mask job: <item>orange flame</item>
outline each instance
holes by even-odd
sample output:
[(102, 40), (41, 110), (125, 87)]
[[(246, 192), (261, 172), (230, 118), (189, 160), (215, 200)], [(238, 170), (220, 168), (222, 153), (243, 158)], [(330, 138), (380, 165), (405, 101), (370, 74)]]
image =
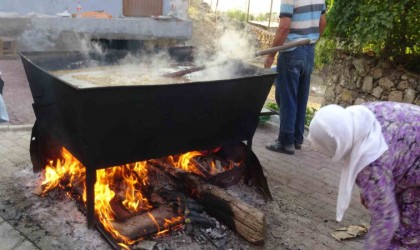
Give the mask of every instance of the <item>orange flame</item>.
[(204, 175), (192, 162), (191, 164), (191, 159), (197, 156), (201, 156), (203, 155), (201, 152), (197, 151), (192, 151), (187, 153), (179, 155), (177, 160), (174, 159), (177, 157), (172, 156), (168, 156), (168, 161), (173, 165), (178, 168), (185, 170), (185, 171), (195, 173), (199, 175)]
[(182, 216), (175, 217), (171, 219), (164, 219), (164, 225), (162, 231), (158, 223), (152, 213), (148, 212), (148, 214), (150, 218), (156, 226), (158, 230), (158, 231), (156, 235), (158, 237), (162, 236), (169, 232), (171, 229), (173, 227), (178, 224), (184, 220), (184, 217)]
[[(210, 154), (217, 153), (222, 148), (218, 147), (218, 148), (212, 150), (200, 151), (193, 151), (183, 154), (176, 156), (168, 156), (166, 160), (171, 164), (176, 167), (188, 172), (197, 174), (205, 177), (207, 175), (201, 171), (191, 160), (193, 158), (199, 156), (204, 156)], [(216, 165), (215, 161), (211, 160), (210, 164), (210, 168), (208, 172), (211, 176), (219, 173), (223, 171), (229, 170), (235, 167), (235, 165), (241, 165), (243, 162), (234, 163), (236, 162), (229, 161), (228, 165), (223, 166), (219, 169)]]
[(85, 170), (84, 166), (74, 157), (73, 157), (69, 151), (62, 147), (61, 154), (62, 158), (56, 161), (56, 167), (53, 166), (54, 162), (50, 161), (48, 165), (47, 163), (45, 174), (45, 179), (42, 183), (43, 191), (42, 195), (44, 195), (50, 190), (60, 185), (60, 181), (67, 181), (67, 186), (72, 187), (79, 184), (82, 180), (84, 184), (84, 182)]
[[(95, 212), (105, 229), (112, 234), (114, 238), (123, 242), (121, 246), (130, 245), (136, 242), (122, 235), (113, 227), (112, 222), (115, 218), (115, 214), (111, 207), (110, 202), (116, 195), (114, 190), (116, 185), (115, 180), (119, 180), (126, 189), (125, 196), (122, 203), (130, 211), (134, 212), (150, 210), (152, 206), (144, 196), (139, 188), (147, 184), (147, 171), (146, 162), (138, 162), (134, 164), (128, 164), (111, 168), (96, 170), (97, 180), (94, 187), (95, 191)], [(62, 185), (62, 187), (68, 187), (79, 186), (83, 191), (82, 200), (86, 202), (85, 174), (86, 172), (85, 168), (66, 148), (61, 149), (62, 159), (57, 160), (55, 168), (53, 165), (54, 161), (50, 161), (45, 170), (45, 179), (42, 183), (43, 187), (43, 196), (52, 189)]]
[[(111, 207), (111, 201), (116, 197), (121, 198), (123, 206), (132, 213), (147, 211), (151, 210), (153, 207), (142, 193), (142, 189), (148, 185), (148, 173), (147, 162), (143, 161), (110, 168), (102, 169), (96, 171), (97, 180), (94, 187), (95, 193), (95, 213), (103, 226), (117, 241), (121, 241), (119, 245), (124, 248), (128, 248), (128, 246), (142, 239), (132, 240), (122, 235), (114, 228), (112, 223), (115, 219), (115, 214)], [(42, 195), (57, 187), (70, 188), (81, 192), (82, 200), (86, 203), (86, 189), (85, 185), (86, 175), (86, 170), (82, 163), (77, 160), (68, 150), (63, 147), (61, 151), (61, 158), (55, 161), (50, 161), (45, 168), (45, 179), (42, 183), (43, 191)], [(175, 167), (194, 173), (205, 176), (200, 169), (195, 166), (191, 159), (195, 157), (207, 155), (206, 152), (193, 151), (188, 153), (175, 156), (168, 156), (167, 160)], [(158, 232), (157, 236), (163, 235), (175, 227), (183, 221), (184, 217), (180, 216), (170, 219), (165, 219), (163, 229), (149, 211), (148, 214), (155, 224)], [(209, 174), (216, 174), (219, 170), (213, 160), (210, 165)], [(223, 170), (232, 169), (235, 165), (231, 161), (229, 166), (223, 166)], [(115, 190), (125, 190), (124, 193), (120, 193), (116, 194)], [(218, 148), (207, 152), (211, 153), (221, 150)]]

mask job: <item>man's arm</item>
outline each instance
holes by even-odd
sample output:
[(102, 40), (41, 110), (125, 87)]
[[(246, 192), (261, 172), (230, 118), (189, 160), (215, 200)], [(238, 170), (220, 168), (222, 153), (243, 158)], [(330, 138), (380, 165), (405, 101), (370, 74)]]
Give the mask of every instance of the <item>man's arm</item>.
[[(290, 31), (291, 19), (290, 17), (282, 17), (281, 16), (279, 25), (277, 29), (273, 40), (272, 47), (283, 45)], [(270, 68), (274, 61), (274, 58), (277, 52), (268, 55), (266, 58), (264, 66), (266, 68)]]
[(283, 44), (286, 39), (288, 34), (289, 34), (291, 22), (291, 18), (289, 17), (281, 17), (280, 20), (280, 22), (273, 40), (272, 47), (283, 45)]
[(321, 15), (319, 23), (319, 34), (320, 38), (322, 36), (326, 26), (327, 24), (326, 15), (325, 13)]

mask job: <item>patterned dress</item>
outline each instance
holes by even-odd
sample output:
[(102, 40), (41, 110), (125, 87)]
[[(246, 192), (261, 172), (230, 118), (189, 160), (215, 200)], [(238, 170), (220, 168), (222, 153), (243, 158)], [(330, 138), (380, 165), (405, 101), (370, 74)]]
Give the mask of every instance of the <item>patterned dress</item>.
[(389, 148), (382, 156), (362, 170), (357, 177), (356, 182), (360, 189), (363, 198), (371, 216), (371, 227), (367, 236), (365, 248), (370, 250), (377, 249), (420, 249), (420, 165), (419, 161), (420, 155), (420, 107), (408, 104), (388, 102), (376, 102), (365, 104), (375, 115), (382, 127), (382, 131)]

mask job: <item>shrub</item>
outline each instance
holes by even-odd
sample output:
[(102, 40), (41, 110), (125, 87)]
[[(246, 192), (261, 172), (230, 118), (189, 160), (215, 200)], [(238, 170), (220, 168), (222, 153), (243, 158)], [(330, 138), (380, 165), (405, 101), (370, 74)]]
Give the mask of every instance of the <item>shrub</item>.
[(327, 65), (331, 63), (334, 57), (334, 54), (336, 50), (336, 44), (337, 44), (335, 39), (330, 37), (323, 37), (317, 42), (315, 52), (315, 68), (320, 69), (325, 65)]
[(375, 0), (355, 0), (351, 1), (339, 0), (330, 1), (332, 5), (331, 9), (328, 13), (328, 22), (327, 35), (339, 37), (348, 50), (356, 53), (369, 52), (383, 58), (389, 58), (398, 63), (402, 63), (410, 68), (414, 67), (418, 67), (419, 62), (420, 40), (419, 32), (420, 28), (419, 12), (420, 3), (416, 0), (385, 1)]

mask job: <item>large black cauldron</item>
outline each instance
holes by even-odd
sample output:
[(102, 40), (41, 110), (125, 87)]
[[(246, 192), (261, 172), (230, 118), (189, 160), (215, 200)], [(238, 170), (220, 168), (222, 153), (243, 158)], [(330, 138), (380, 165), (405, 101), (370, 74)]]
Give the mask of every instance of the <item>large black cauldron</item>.
[[(88, 200), (93, 197), (93, 185), (96, 179), (95, 170), (108, 167), (195, 150), (207, 149), (239, 142), (247, 140), (249, 148), (259, 120), (259, 115), (276, 75), (272, 71), (237, 62), (239, 70), (236, 78), (214, 81), (146, 86), (116, 86), (79, 89), (49, 73), (49, 71), (85, 66), (93, 58), (103, 64), (113, 64), (125, 55), (125, 51), (116, 51), (102, 56), (87, 57), (79, 53), (69, 52), (20, 52), (34, 101), (34, 109), (36, 117), (36, 123), (33, 130), (33, 144), (37, 143), (37, 147), (30, 145), (35, 171), (39, 171), (49, 156), (49, 142), (54, 141), (65, 147), (86, 166), (87, 175)], [(88, 204), (88, 223), (93, 214), (93, 204)], [(171, 55), (178, 59), (182, 57), (172, 51)]]

